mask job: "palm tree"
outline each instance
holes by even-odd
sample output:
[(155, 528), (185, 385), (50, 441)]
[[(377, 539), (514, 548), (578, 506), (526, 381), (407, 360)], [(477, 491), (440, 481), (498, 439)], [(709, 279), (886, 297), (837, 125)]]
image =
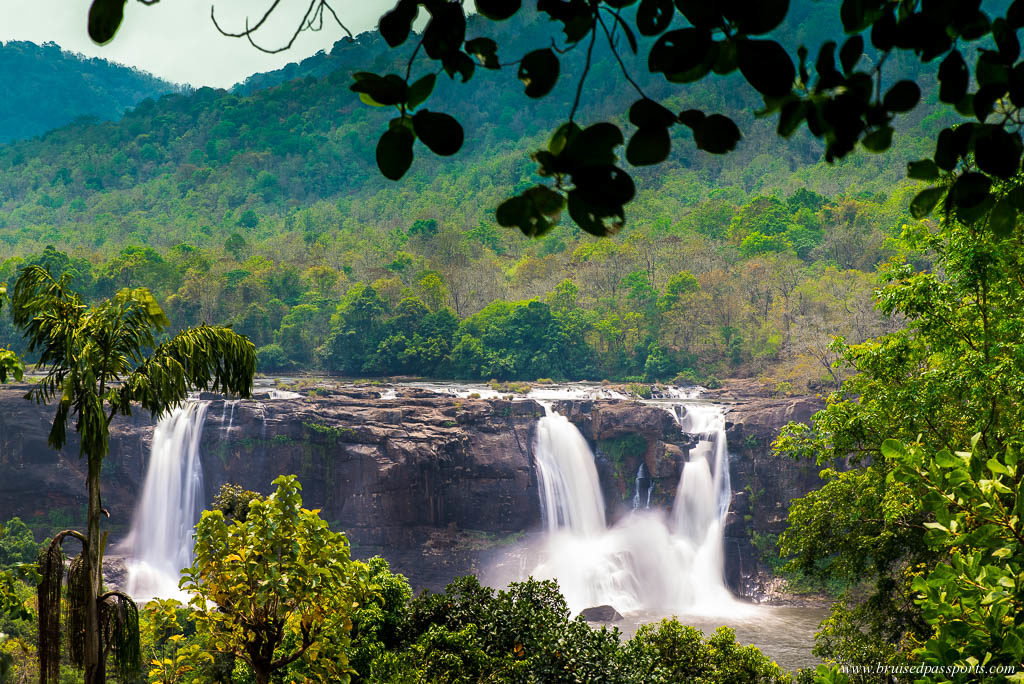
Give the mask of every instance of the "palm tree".
[(87, 459), (88, 510), (86, 535), (70, 529), (59, 533), (42, 555), (39, 594), (39, 648), (41, 684), (58, 679), (60, 658), (60, 597), (64, 570), (63, 541), (69, 537), (81, 541), (82, 551), (72, 562), (68, 574), (67, 639), (70, 661), (85, 669), (86, 684), (104, 683), (106, 655), (111, 654), (118, 670), (131, 672), (138, 669), (138, 612), (130, 598), (119, 592), (102, 593), (102, 553), (107, 533), (101, 533), (100, 471), (108, 449), (109, 426), (117, 414), (129, 416), (135, 404), (157, 417), (185, 401), (189, 391), (206, 390), (250, 396), (255, 365), (254, 345), (247, 339), (226, 328), (203, 325), (185, 330), (157, 345), (156, 338), (170, 323), (147, 288), (127, 289), (93, 306), (86, 306), (79, 295), (70, 289), (67, 274), (58, 280), (40, 266), (29, 266), (19, 273), (10, 299), (14, 323), (27, 336), (29, 353), (39, 352), (38, 366), (46, 375), (25, 397), (45, 404), (57, 398), (56, 412), (47, 443), (56, 450), (65, 446), (67, 420), (74, 419), (74, 428), (80, 435), (80, 454)]

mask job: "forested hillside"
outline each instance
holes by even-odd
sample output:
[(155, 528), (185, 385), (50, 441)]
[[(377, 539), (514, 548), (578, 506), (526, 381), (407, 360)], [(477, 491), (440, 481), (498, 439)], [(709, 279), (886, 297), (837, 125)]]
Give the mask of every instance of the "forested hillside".
[[(76, 123), (40, 139), (0, 147), (0, 241), (4, 256), (0, 277), (8, 282), (27, 261), (73, 272), (76, 287), (98, 298), (124, 286), (150, 286), (179, 327), (203, 321), (232, 324), (259, 345), (263, 370), (314, 369), (351, 375), (405, 374), (510, 379), (673, 379), (761, 373), (778, 382), (815, 387), (836, 383), (828, 343), (834, 333), (856, 342), (885, 330), (869, 299), (877, 265), (906, 251), (897, 238), (909, 220), (904, 161), (930, 154), (929, 137), (948, 122), (924, 108), (898, 132), (893, 153), (825, 165), (810, 137), (780, 142), (769, 124), (755, 119), (756, 101), (725, 79), (695, 86), (673, 104), (724, 112), (736, 120), (747, 135), (736, 152), (721, 158), (698, 151), (681, 139), (667, 165), (636, 171), (640, 196), (628, 209), (626, 229), (614, 240), (598, 241), (567, 224), (532, 242), (496, 226), (493, 210), (502, 199), (534, 182), (528, 133), (568, 112), (576, 85), (563, 80), (545, 101), (528, 101), (511, 72), (479, 75), (466, 86), (440, 75), (432, 101), (443, 104), (457, 87), (468, 142), (454, 160), (423, 155), (400, 184), (379, 176), (373, 150), (387, 112), (363, 104), (348, 88), (353, 70), (401, 68), (377, 34), (366, 34), (282, 72), (252, 79), (236, 93), (206, 89), (144, 102), (118, 123)], [(614, 57), (597, 51), (580, 120), (620, 112), (633, 95), (622, 90)], [(470, 30), (496, 36), (511, 51), (558, 30), (532, 15), (500, 25), (471, 21)], [(814, 34), (814, 3), (793, 11), (785, 31)], [(656, 96), (668, 91), (650, 76), (643, 84)], [(259, 90), (294, 73), (309, 75)]]
[(37, 136), (83, 117), (102, 120), (117, 120), (129, 109), (142, 100), (181, 90), (179, 86), (169, 83), (144, 72), (100, 59), (86, 57), (63, 51), (57, 44), (49, 43), (40, 46), (30, 42), (12, 41), (0, 45), (0, 84), (5, 95), (0, 102), (0, 143)]

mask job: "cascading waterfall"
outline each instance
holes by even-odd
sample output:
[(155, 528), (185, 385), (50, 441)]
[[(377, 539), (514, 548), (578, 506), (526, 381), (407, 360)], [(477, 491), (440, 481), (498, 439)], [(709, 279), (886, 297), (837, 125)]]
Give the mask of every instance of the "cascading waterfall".
[(584, 438), (566, 417), (552, 413), (545, 416), (538, 421), (535, 453), (540, 487), (542, 512), (548, 532), (553, 533), (566, 528), (585, 537), (605, 530), (605, 510), (598, 477), (590, 450)]
[(202, 470), (199, 447), (209, 402), (189, 402), (175, 409), (161, 420), (155, 428), (145, 480), (128, 537), (120, 546), (127, 556), (127, 592), (138, 601), (146, 601), (156, 598), (186, 598), (178, 586), (180, 570), (192, 563), (192, 531), (204, 504)]
[(595, 605), (611, 605), (623, 613), (651, 611), (680, 614), (733, 615), (746, 609), (733, 597), (724, 584), (722, 533), (730, 498), (727, 449), (722, 412), (717, 406), (688, 405), (680, 420), (681, 427), (705, 436), (693, 451), (681, 474), (672, 515), (648, 508), (653, 482), (644, 465), (638, 470), (633, 510), (610, 529), (605, 523), (605, 508), (593, 455), (581, 434), (567, 418), (550, 412), (538, 422), (535, 450), (543, 516), (547, 533), (541, 562), (530, 572), (534, 577), (556, 579), (573, 613)]
[(653, 481), (650, 477), (645, 464), (641, 463), (638, 469), (635, 481), (635, 492), (633, 502), (633, 510), (637, 510), (641, 508), (650, 509), (650, 501), (653, 490)]

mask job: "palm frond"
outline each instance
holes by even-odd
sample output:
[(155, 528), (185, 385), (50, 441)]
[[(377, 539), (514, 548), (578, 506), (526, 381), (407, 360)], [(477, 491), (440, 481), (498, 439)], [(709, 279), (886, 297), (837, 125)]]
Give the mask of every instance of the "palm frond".
[(131, 681), (141, 670), (141, 657), (138, 607), (129, 596), (119, 591), (113, 591), (105, 594), (99, 598), (99, 613), (102, 635), (102, 642), (112, 655), (114, 667), (122, 681)]
[(126, 378), (119, 392), (118, 408), (123, 413), (129, 413), (131, 402), (136, 402), (156, 416), (179, 404), (187, 398), (189, 390), (211, 391), (250, 397), (256, 360), (254, 345), (246, 338), (227, 328), (202, 325), (184, 330), (155, 349), (153, 353)]

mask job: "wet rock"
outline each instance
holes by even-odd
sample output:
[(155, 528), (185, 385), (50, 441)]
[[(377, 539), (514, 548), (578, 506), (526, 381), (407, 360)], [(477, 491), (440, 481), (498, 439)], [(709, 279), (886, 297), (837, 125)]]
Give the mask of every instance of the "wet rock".
[(580, 614), (587, 622), (599, 622), (603, 623), (619, 621), (623, 619), (623, 616), (617, 612), (615, 608), (609, 605), (602, 605), (584, 609)]

